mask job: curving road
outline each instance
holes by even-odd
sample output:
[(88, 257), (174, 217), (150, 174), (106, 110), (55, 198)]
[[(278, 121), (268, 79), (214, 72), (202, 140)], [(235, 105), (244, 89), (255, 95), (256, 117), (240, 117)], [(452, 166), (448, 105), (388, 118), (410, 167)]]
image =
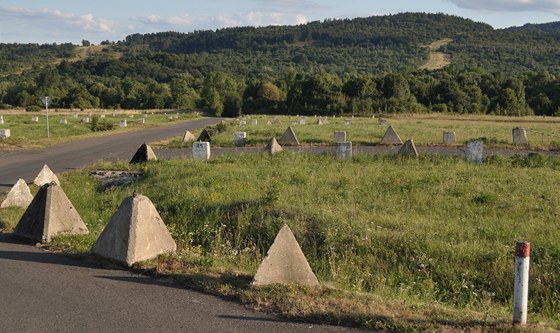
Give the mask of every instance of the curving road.
[(45, 252), (31, 245), (18, 244), (7, 235), (0, 233), (0, 331), (5, 332), (209, 332), (268, 332), (273, 333), (296, 332), (356, 332), (360, 330), (331, 326), (296, 323), (271, 315), (253, 312), (240, 305), (208, 295), (181, 288), (176, 285), (123, 270), (102, 268), (94, 263), (70, 258), (57, 254)]
[(182, 135), (187, 130), (191, 130), (215, 124), (223, 118), (211, 118), (154, 127), (148, 127), (140, 131), (112, 134), (100, 137), (83, 139), (62, 143), (42, 149), (38, 149), (7, 152), (1, 152), (0, 161), (0, 192), (9, 190), (20, 177), (31, 183), (45, 163), (56, 173), (62, 172), (101, 160), (115, 161), (120, 159), (129, 160), (142, 143), (156, 141), (169, 137)]

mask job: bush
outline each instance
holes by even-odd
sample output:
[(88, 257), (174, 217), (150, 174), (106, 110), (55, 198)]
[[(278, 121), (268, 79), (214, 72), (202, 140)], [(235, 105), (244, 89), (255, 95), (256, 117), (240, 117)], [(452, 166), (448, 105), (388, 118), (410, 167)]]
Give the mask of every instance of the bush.
[(42, 110), (42, 108), (36, 105), (34, 105), (26, 107), (26, 111), (29, 112), (37, 112)]
[(90, 127), (90, 128), (93, 132), (104, 131), (112, 130), (115, 128), (115, 124), (107, 121), (105, 120), (101, 121), (98, 116), (93, 116), (91, 120)]

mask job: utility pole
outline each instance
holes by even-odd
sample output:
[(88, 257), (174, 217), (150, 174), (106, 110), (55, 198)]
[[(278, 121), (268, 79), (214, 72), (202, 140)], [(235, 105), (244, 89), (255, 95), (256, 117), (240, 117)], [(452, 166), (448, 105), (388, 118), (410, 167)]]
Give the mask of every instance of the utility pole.
[(52, 99), (52, 97), (50, 96), (45, 96), (41, 98), (42, 103), (45, 105), (46, 110), (46, 114), (47, 132), (47, 137), (50, 137), (49, 123), (48, 112), (48, 106), (50, 103)]

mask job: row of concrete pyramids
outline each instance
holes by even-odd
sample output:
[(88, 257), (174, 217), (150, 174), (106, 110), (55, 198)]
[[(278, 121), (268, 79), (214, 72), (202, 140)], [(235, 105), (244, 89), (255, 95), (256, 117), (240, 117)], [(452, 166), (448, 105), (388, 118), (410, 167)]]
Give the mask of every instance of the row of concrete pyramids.
[[(161, 254), (175, 252), (176, 244), (152, 202), (146, 196), (134, 194), (124, 199), (91, 249), (94, 254), (130, 266), (137, 262), (154, 258)], [(14, 235), (41, 242), (48, 242), (57, 234), (88, 234), (89, 230), (59, 184), (53, 180), (42, 185), (13, 231)], [(289, 283), (309, 285), (315, 285), (319, 282), (310, 267), (298, 243), (289, 227), (285, 225), (278, 234), (254, 277), (253, 285), (261, 285), (277, 283)], [(21, 179), (10, 191), (22, 191), (32, 198), (26, 183)], [(42, 179), (50, 175), (56, 177), (46, 165), (41, 172)]]

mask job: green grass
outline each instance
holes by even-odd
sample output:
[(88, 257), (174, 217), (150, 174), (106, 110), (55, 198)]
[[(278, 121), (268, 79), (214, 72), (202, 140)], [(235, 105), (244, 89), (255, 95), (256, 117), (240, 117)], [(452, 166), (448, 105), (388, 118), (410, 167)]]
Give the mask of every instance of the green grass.
[[(468, 141), (475, 139), (483, 138), (487, 147), (499, 147), (512, 146), (512, 129), (516, 127), (525, 128), (529, 141), (529, 147), (533, 148), (554, 149), (560, 148), (560, 135), (557, 130), (560, 122), (557, 118), (529, 117), (500, 117), (481, 115), (431, 114), (402, 115), (385, 117), (395, 129), (403, 141), (412, 138), (417, 145), (431, 145), (442, 144), (444, 131), (455, 131), (457, 135), (457, 144), (463, 144)], [(291, 123), (305, 118), (280, 116), (281, 125), (275, 124), (275, 116), (250, 116), (245, 126), (239, 126), (239, 121), (235, 120), (230, 121), (227, 130), (216, 135), (212, 139), (212, 144), (220, 146), (232, 146), (233, 131), (247, 131), (246, 145), (265, 145), (270, 138), (274, 136), (279, 139), (288, 126), (292, 127), (300, 143), (313, 145), (332, 144), (334, 131), (347, 131), (347, 139), (355, 144), (368, 145), (374, 145), (380, 142), (388, 126), (378, 126), (378, 119), (364, 118), (321, 118), (307, 117), (305, 125), (295, 125)], [(165, 144), (172, 147), (181, 147), (181, 137)], [(327, 124), (317, 125), (318, 119), (327, 120)], [(258, 125), (251, 125), (251, 119), (257, 119)], [(351, 119), (352, 125), (345, 125), (345, 119)], [(201, 130), (194, 133), (197, 137)]]
[[(510, 330), (513, 287), (513, 254), (516, 240), (528, 240), (532, 244), (530, 300), (530, 330), (560, 329), (560, 224), (557, 219), (560, 214), (560, 160), (538, 154), (521, 157), (493, 157), (481, 165), (473, 165), (456, 158), (425, 156), (415, 159), (386, 156), (359, 156), (350, 161), (335, 160), (331, 156), (282, 153), (272, 158), (266, 155), (221, 156), (208, 162), (189, 160), (160, 161), (137, 167), (147, 172), (142, 178), (125, 188), (102, 189), (86, 170), (64, 173), (61, 178), (63, 187), (90, 229), (90, 236), (58, 237), (52, 244), (54, 248), (85, 255), (121, 201), (135, 190), (152, 200), (178, 243), (179, 253), (145, 265), (204, 290), (237, 298), (260, 308), (276, 311), (291, 317), (323, 322), (339, 322), (381, 329), (408, 331), (433, 330), (443, 326), (455, 330)], [(291, 226), (323, 288), (251, 289), (247, 285), (281, 226), (286, 223)], [(15, 225), (13, 211), (0, 210), (0, 223), (7, 227)], [(110, 168), (131, 168), (128, 164), (96, 166)]]
[[(17, 113), (9, 112), (0, 112), (4, 119), (4, 125), (0, 125), (0, 128), (9, 128), (12, 136), (6, 140), (0, 140), (0, 149), (4, 149), (34, 147), (42, 147), (81, 137), (103, 135), (107, 133), (103, 131), (97, 132), (93, 132), (91, 128), (91, 123), (86, 123), (82, 122), (82, 118), (87, 117), (89, 112), (85, 111), (80, 111), (72, 112), (66, 111), (57, 112), (51, 110), (49, 113), (49, 124), (50, 138), (47, 138), (46, 115), (46, 111), (38, 112), (21, 112)], [(91, 116), (97, 116), (99, 123), (108, 123), (114, 126), (113, 132), (118, 132), (136, 130), (149, 126), (159, 125), (189, 119), (193, 119), (198, 116), (192, 113), (183, 113), (177, 116), (177, 111), (169, 111), (169, 115), (162, 112), (144, 115), (145, 114), (121, 111), (115, 111), (115, 117), (112, 116), (113, 111), (96, 111)], [(127, 128), (120, 128), (118, 123), (122, 120), (127, 120)], [(32, 116), (38, 115), (39, 119), (38, 123), (32, 123)], [(144, 124), (140, 124), (139, 119), (143, 116), (147, 116)], [(64, 118), (68, 120), (66, 125), (60, 124), (59, 121)], [(106, 118), (100, 118), (100, 114), (106, 114)], [(77, 114), (78, 118), (73, 118), (73, 113)], [(179, 116), (178, 117), (170, 120), (169, 117)], [(133, 118), (129, 117), (133, 114)]]

